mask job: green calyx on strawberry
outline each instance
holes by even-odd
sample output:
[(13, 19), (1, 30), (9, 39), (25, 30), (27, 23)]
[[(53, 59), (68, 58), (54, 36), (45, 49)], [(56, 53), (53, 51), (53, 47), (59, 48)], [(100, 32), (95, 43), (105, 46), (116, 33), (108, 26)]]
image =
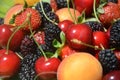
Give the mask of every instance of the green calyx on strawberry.
[[(19, 26), (24, 23), (27, 18), (27, 15), (30, 14), (31, 16), (30, 17), (30, 21), (32, 28), (32, 30), (34, 30), (38, 28), (41, 24), (41, 18), (39, 12), (37, 10), (30, 8), (24, 8), (23, 10), (14, 15), (13, 16), (12, 21), (11, 19), (11, 23), (17, 25), (15, 26)], [(26, 26), (25, 24), (24, 28), (21, 28), (26, 31), (30, 31), (30, 27), (26, 22)]]

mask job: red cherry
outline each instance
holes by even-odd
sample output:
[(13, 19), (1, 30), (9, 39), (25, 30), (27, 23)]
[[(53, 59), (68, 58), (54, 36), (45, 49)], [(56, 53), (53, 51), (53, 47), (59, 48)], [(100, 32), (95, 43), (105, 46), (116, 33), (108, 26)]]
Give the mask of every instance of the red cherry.
[(24, 34), (22, 30), (18, 30), (14, 35), (10, 43), (10, 48), (11, 50), (15, 50), (19, 49), (20, 46), (23, 38), (24, 38)]
[[(47, 61), (44, 57), (40, 57), (35, 63), (35, 69), (37, 74), (41, 74), (40, 77), (46, 80), (50, 80), (52, 78), (56, 78), (56, 74), (52, 74), (50, 74), (54, 72), (55, 73), (57, 72), (57, 69), (60, 63), (60, 60), (59, 59), (54, 57), (52, 58), (47, 59)], [(44, 75), (44, 73), (45, 73), (45, 74)]]
[(107, 74), (103, 77), (103, 80), (120, 80), (120, 70), (115, 70), (117, 71), (113, 71)]
[[(77, 11), (78, 9), (80, 13), (84, 10), (85, 10), (86, 16), (90, 16), (93, 10), (93, 6), (94, 0), (74, 0), (74, 4), (75, 4)], [(99, 2), (99, 0), (96, 0), (97, 5)]]
[(10, 77), (14, 75), (18, 70), (20, 66), (20, 59), (14, 52), (9, 50), (7, 55), (6, 52), (7, 52), (6, 49), (1, 49), (0, 52), (0, 77)]
[(101, 48), (101, 44), (105, 49), (108, 48), (109, 48), (109, 41), (108, 37), (106, 33), (101, 31), (96, 31), (94, 32), (93, 33), (93, 43), (94, 45), (99, 47), (100, 48)]
[(92, 42), (93, 35), (92, 30), (88, 25), (84, 24), (74, 24), (76, 25), (72, 25), (67, 29), (66, 36), (67, 41), (70, 46), (71, 47), (75, 49), (82, 50), (84, 50), (88, 47), (86, 46), (85, 46), (81, 44), (78, 44), (71, 41), (74, 39), (76, 39), (81, 41), (87, 44), (91, 44)]
[(58, 27), (65, 33), (69, 26), (73, 24), (73, 22), (69, 20), (66, 20), (59, 22)]
[(114, 52), (119, 61), (120, 61), (120, 50), (114, 50)]
[(13, 27), (10, 25), (2, 24), (4, 25), (0, 25), (0, 46), (1, 48), (5, 48), (7, 44), (9, 37), (11, 36), (12, 32), (10, 29), (10, 27)]

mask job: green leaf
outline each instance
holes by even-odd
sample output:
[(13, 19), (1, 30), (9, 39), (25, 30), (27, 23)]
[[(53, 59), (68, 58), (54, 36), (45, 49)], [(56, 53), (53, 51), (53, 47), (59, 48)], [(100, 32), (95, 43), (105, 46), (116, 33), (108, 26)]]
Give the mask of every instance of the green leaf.
[(10, 18), (9, 24), (14, 24), (16, 15), (13, 15), (11, 20)]
[(4, 18), (5, 15), (9, 8), (10, 8), (14, 5), (14, 1), (12, 0), (1, 0), (0, 3), (0, 17)]
[(78, 17), (78, 23), (81, 23), (85, 21), (85, 9), (82, 13), (82, 15)]

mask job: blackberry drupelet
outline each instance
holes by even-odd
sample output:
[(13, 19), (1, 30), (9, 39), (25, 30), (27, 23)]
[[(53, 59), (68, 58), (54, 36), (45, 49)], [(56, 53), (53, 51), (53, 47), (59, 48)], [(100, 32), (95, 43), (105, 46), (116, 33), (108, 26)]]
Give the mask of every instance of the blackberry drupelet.
[(28, 53), (21, 62), (21, 65), (19, 73), (18, 73), (20, 80), (34, 80), (35, 76), (36, 76), (35, 67), (35, 62), (39, 57), (39, 55), (31, 53)]
[(120, 20), (117, 20), (117, 21), (113, 23), (110, 31), (110, 39), (109, 44), (110, 42), (110, 47), (113, 48), (119, 49), (120, 48), (119, 44), (120, 46)]
[(118, 3), (118, 0), (108, 0), (108, 2)]
[(31, 39), (29, 35), (26, 35), (22, 41), (20, 46), (21, 54), (24, 56), (29, 53), (36, 53), (37, 46), (34, 41), (32, 37)]
[[(52, 11), (52, 9), (49, 3), (45, 2), (42, 2), (44, 12), (47, 13), (50, 11)], [(42, 19), (44, 17), (43, 12), (39, 1), (35, 6), (35, 9), (38, 10), (41, 15)]]
[(58, 26), (54, 24), (49, 22), (46, 26), (45, 24), (44, 30), (45, 34), (45, 44), (43, 45), (41, 45), (44, 51), (49, 51), (53, 52), (57, 49), (53, 47), (52, 43), (54, 39), (58, 39), (56, 40), (60, 41), (60, 34), (61, 30)]
[(99, 53), (99, 57), (98, 58), (103, 68), (103, 73), (105, 74), (109, 72), (114, 70), (118, 70), (119, 68), (119, 61), (115, 55), (113, 51), (114, 50), (106, 49), (105, 50), (101, 50)]
[(0, 25), (4, 23), (4, 19), (2, 18), (0, 18)]
[(102, 25), (103, 24), (96, 21), (89, 21), (85, 23), (85, 24), (89, 25), (92, 29), (92, 31), (104, 31), (104, 26)]
[[(56, 0), (58, 10), (59, 9), (67, 7), (67, 0)], [(68, 1), (70, 1), (69, 4), (71, 8), (72, 6), (71, 0)]]

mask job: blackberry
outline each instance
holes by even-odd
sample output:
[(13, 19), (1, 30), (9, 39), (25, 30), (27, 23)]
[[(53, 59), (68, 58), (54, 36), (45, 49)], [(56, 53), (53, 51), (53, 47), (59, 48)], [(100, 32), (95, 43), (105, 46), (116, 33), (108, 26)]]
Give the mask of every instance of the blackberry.
[[(45, 13), (49, 13), (47, 12), (52, 11), (52, 8), (49, 3), (45, 2), (42, 2), (43, 8)], [(39, 2), (35, 5), (35, 9), (38, 10), (41, 15), (42, 19), (44, 17), (43, 13), (40, 2)]]
[(118, 0), (108, 0), (108, 2), (118, 3)]
[(4, 19), (2, 18), (0, 18), (0, 25), (4, 23)]
[(119, 62), (113, 51), (114, 50), (106, 49), (105, 50), (101, 50), (99, 53), (99, 60), (103, 68), (104, 75), (105, 74), (109, 72), (114, 70), (118, 70), (119, 69), (118, 65), (119, 67)]
[(32, 38), (31, 39), (29, 35), (26, 35), (22, 41), (20, 46), (21, 54), (23, 54), (23, 56), (24, 56), (29, 53), (36, 53), (37, 46)]
[(53, 40), (56, 39), (59, 41), (60, 41), (60, 35), (61, 29), (56, 25), (49, 22), (46, 26), (45, 24), (44, 30), (45, 34), (45, 45), (41, 45), (43, 49), (43, 50), (47, 51), (51, 51), (53, 52), (57, 49), (53, 47), (52, 44)]
[(110, 31), (110, 39), (109, 44), (110, 42), (110, 47), (113, 48), (119, 49), (120, 47), (119, 48), (120, 42), (120, 20), (117, 20), (117, 21), (113, 23)]
[(96, 21), (89, 21), (85, 23), (85, 24), (89, 25), (92, 29), (92, 31), (104, 31), (104, 27), (103, 27), (102, 23), (100, 23)]
[(28, 54), (27, 54), (21, 62), (21, 65), (19, 73), (18, 73), (20, 80), (34, 80), (35, 76), (36, 76), (35, 67), (35, 62), (39, 57), (39, 55), (31, 53), (30, 53)]
[[(67, 0), (56, 0), (58, 10), (59, 9), (67, 7)], [(71, 8), (72, 6), (71, 0), (68, 1), (70, 1), (69, 4)]]

